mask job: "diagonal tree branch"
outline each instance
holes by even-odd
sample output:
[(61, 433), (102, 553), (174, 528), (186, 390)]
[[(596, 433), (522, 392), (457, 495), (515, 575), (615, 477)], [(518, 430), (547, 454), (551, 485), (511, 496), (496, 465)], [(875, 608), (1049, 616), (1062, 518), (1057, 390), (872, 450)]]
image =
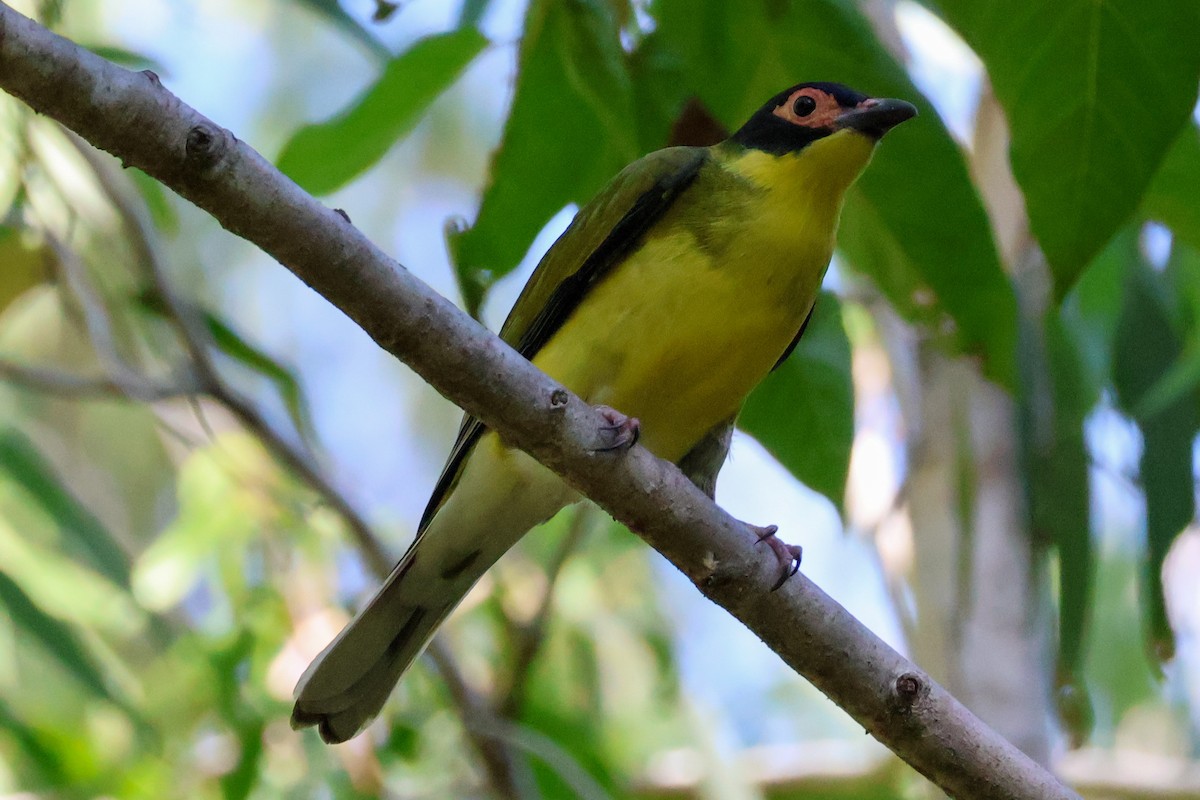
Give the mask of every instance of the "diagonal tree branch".
[(639, 447), (620, 454), (593, 451), (601, 416), (382, 253), (344, 218), (308, 196), (250, 148), (166, 91), (153, 74), (126, 71), (55, 35), (0, 2), (0, 87), (131, 165), (139, 167), (214, 216), (230, 231), (256, 243), (360, 325), (380, 346), (408, 364), (439, 391), (550, 467), (636, 532), (686, 574), (705, 595), (728, 610), (881, 741), (953, 796), (968, 798), (1075, 798), (1075, 794), (986, 726), (945, 691), (801, 575), (771, 593), (776, 561), (755, 545), (747, 526), (720, 510), (676, 468)]

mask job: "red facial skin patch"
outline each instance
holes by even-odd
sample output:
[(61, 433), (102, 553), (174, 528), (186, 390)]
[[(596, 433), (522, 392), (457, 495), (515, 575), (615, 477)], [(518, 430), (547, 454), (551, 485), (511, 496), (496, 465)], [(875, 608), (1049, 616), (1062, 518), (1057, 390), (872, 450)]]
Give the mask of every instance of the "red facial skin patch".
[[(799, 126), (816, 129), (832, 129), (843, 110), (837, 100), (830, 94), (812, 87), (798, 89), (786, 101), (774, 109), (774, 115)], [(816, 103), (815, 109), (807, 115), (801, 117), (794, 112), (796, 100), (803, 96), (811, 97)]]

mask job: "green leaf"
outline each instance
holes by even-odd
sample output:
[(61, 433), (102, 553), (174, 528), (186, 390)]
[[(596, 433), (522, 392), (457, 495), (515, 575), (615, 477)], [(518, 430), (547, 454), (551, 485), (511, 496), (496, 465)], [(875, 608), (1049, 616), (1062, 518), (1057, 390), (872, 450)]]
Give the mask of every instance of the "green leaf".
[(365, 28), (353, 17), (343, 10), (338, 0), (296, 0), (301, 5), (307, 7), (362, 45), (375, 57), (382, 61), (388, 60), (391, 56), (390, 52), (369, 30)]
[[(1192, 446), (1199, 424), (1200, 399), (1194, 391), (1152, 416), (1136, 417), (1144, 438), (1140, 469), (1146, 502), (1147, 550), (1141, 582), (1141, 600), (1150, 650), (1162, 661), (1173, 655), (1173, 636), (1166, 614), (1161, 577), (1162, 564), (1171, 543), (1195, 515), (1192, 470)], [(1113, 372), (1118, 401), (1127, 412), (1136, 415), (1146, 395), (1181, 355), (1183, 343), (1173, 324), (1171, 311), (1161, 277), (1144, 264), (1131, 271), (1126, 287), (1126, 301), (1116, 331)]]
[(227, 800), (243, 800), (248, 797), (257, 784), (260, 775), (262, 758), (264, 754), (263, 737), (265, 725), (260, 719), (237, 728), (240, 753), (238, 763), (234, 769), (221, 777), (220, 781), (223, 797)]
[(67, 490), (53, 469), (31, 442), (15, 429), (0, 429), (0, 474), (22, 487), (29, 497), (41, 507), (58, 526), (64, 544), (71, 555), (85, 561), (107, 578), (119, 586), (126, 587), (130, 585), (130, 563), (126, 554), (106, 527)]
[(107, 60), (133, 70), (150, 70), (161, 76), (165, 75), (166, 71), (162, 65), (151, 57), (115, 46), (109, 45), (82, 45), (93, 53)]
[(464, 231), (452, 231), (448, 237), (458, 278), (469, 310), (476, 310), (489, 283), (518, 265), (535, 237), (553, 215), (572, 202), (583, 204), (626, 164), (640, 155), (633, 119), (632, 91), (615, 25), (606, 4), (595, 0), (532, 0), (528, 10), (518, 60), (519, 71), (513, 103), (474, 226)]
[(147, 175), (137, 168), (130, 168), (127, 172), (132, 178), (139, 191), (156, 226), (165, 233), (178, 233), (179, 225), (178, 216), (167, 191), (162, 184)]
[(1124, 288), (1128, 271), (1140, 262), (1138, 232), (1135, 227), (1129, 226), (1110, 241), (1098, 257), (1088, 267), (1062, 304), (1061, 317), (1076, 342), (1090, 375), (1089, 382), (1096, 386), (1112, 385), (1112, 354), (1116, 329), (1124, 303)]
[(7, 611), (16, 626), (29, 638), (36, 641), (70, 674), (92, 693), (124, 708), (123, 703), (111, 693), (100, 669), (71, 628), (56, 618), (43, 612), (13, 579), (4, 572), (0, 572), (0, 602)]
[(192, 453), (180, 467), (177, 485), (179, 512), (177, 517), (139, 557), (133, 573), (133, 592), (144, 607), (155, 610), (166, 610), (179, 603), (200, 582), (212, 560), (225, 553), (239, 553), (265, 529), (274, 525), (274, 492), (278, 491), (280, 475), (268, 454), (257, 439), (244, 432), (221, 435), (210, 447)]
[(0, 224), (0, 296), (0, 313), (29, 289), (46, 281), (50, 264), (48, 251), (43, 247), (28, 245), (19, 229)]
[(348, 107), (329, 120), (301, 128), (284, 147), (277, 162), (280, 169), (310, 193), (319, 195), (333, 192), (375, 164), (394, 144), (414, 127), (430, 104), (450, 86), (488, 42), (475, 28), (461, 28), (454, 31), (425, 38), (413, 45), (409, 50), (389, 61), (381, 77)]
[(269, 355), (246, 340), (215, 314), (205, 311), (203, 317), (207, 328), (221, 352), (270, 380), (280, 395), (300, 435), (308, 441), (314, 441), (315, 435), (310, 413), (298, 381), (294, 375)]
[(490, 5), (490, 0), (464, 0), (461, 7), (458, 22), (458, 27), (473, 27), (478, 25), (487, 11)]
[(1059, 679), (1078, 689), (1084, 687), (1082, 669), (1095, 568), (1095, 552), (1091, 538), (1090, 511), (1089, 457), (1084, 430), (1085, 419), (1099, 397), (1099, 385), (1092, 381), (1079, 341), (1058, 313), (1051, 312), (1045, 319), (1041, 337), (1025, 336), (1022, 353), (1021, 435), (1031, 527), (1035, 540), (1055, 546), (1059, 581)]
[(661, 0), (655, 5), (659, 23), (657, 32), (685, 66), (686, 84), (733, 130), (771, 95), (807, 77), (831, 77), (877, 96), (892, 96), (914, 101), (922, 111), (920, 117), (900, 127), (881, 143), (870, 166), (847, 198), (838, 245), (853, 267), (869, 276), (901, 313), (961, 347), (984, 358), (987, 374), (1010, 388), (1015, 382), (1016, 304), (1010, 284), (1001, 267), (986, 214), (970, 179), (961, 153), (933, 109), (920, 96), (903, 69), (881, 48), (865, 19), (850, 4), (833, 0), (793, 3), (697, 5), (686, 0)]
[(1065, 0), (1050, 6), (1040, 0), (1011, 0), (1002, 3), (971, 0), (939, 0), (934, 4), (984, 61), (997, 96), (1005, 110), (1012, 132), (1011, 157), (1013, 172), (1024, 193), (1031, 226), (1051, 265), (1059, 298), (1063, 296), (1095, 254), (1137, 208), (1142, 195), (1196, 103), (1200, 66), (1200, 5), (1176, 0)]
[[(688, 91), (687, 78), (681, 60), (671, 50), (659, 31), (644, 37), (627, 61), (633, 90), (633, 101), (637, 122), (640, 149), (649, 152), (668, 145), (674, 125), (691, 96)], [(728, 136), (728, 131), (722, 131), (721, 139)], [(683, 144), (691, 145), (696, 143), (689, 141)]]
[(1183, 333), (1183, 345), (1178, 357), (1141, 396), (1134, 411), (1139, 418), (1150, 418), (1156, 416), (1181, 402), (1189, 402), (1189, 397), (1200, 397), (1200, 330), (1197, 324), (1200, 320), (1200, 251), (1180, 242), (1175, 245), (1165, 273)]
[(68, 779), (68, 769), (52, 743), (47, 741), (41, 733), (18, 718), (4, 701), (0, 698), (0, 730), (7, 730), (19, 747), (25, 759), (24, 763), (34, 767), (49, 786), (64, 786)]
[(806, 331), (792, 354), (751, 393), (738, 420), (739, 427), (757, 440), (801, 482), (829, 498), (840, 511), (843, 505), (854, 431), (854, 395), (851, 374), (851, 347), (842, 323), (840, 304), (835, 296), (823, 292), (818, 299)]
[(1161, 222), (1172, 230), (1175, 236), (1196, 248), (1200, 248), (1200, 203), (1196, 202), (1200, 190), (1200, 128), (1190, 124), (1183, 131), (1169, 151), (1148, 189), (1143, 202), (1143, 214), (1148, 218)]

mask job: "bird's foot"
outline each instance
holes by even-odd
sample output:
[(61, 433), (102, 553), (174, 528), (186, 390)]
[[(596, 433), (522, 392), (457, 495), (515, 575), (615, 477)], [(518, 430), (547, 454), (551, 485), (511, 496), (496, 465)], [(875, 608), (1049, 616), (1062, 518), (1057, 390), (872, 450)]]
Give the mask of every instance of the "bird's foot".
[(798, 545), (789, 545), (777, 537), (778, 525), (769, 525), (764, 527), (750, 526), (751, 530), (757, 537), (759, 543), (765, 543), (770, 547), (778, 562), (781, 569), (780, 577), (770, 590), (774, 592), (799, 571), (802, 557), (802, 547)]
[(598, 428), (600, 445), (594, 448), (594, 452), (608, 452), (627, 449), (633, 446), (638, 440), (640, 433), (640, 424), (637, 418), (629, 417), (610, 407), (601, 405), (596, 407), (603, 417), (606, 423)]

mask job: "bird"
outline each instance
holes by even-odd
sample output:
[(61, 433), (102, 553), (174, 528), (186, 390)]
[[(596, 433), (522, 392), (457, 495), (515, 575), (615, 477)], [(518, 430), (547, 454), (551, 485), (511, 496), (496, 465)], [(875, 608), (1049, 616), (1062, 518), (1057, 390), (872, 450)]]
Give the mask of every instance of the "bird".
[[(729, 139), (709, 147), (668, 147), (645, 156), (625, 168), (584, 207), (540, 261), (501, 328), (500, 337), (557, 382), (602, 411), (605, 421), (600, 449), (620, 449), (639, 442), (660, 458), (678, 463), (712, 431), (735, 415), (754, 386), (791, 353), (806, 325), (832, 254), (845, 193), (867, 166), (878, 142), (891, 128), (917, 115), (917, 108), (903, 100), (871, 97), (837, 83), (808, 81), (770, 97)], [(581, 498), (555, 474), (467, 414), (420, 522), (416, 538), (378, 591), (311, 664), (296, 684), (292, 727), (316, 726), (324, 741), (337, 744), (359, 734), (379, 712), (392, 690), (443, 622), (487, 569), (529, 530)], [(798, 568), (793, 548), (774, 546), (786, 577)]]

